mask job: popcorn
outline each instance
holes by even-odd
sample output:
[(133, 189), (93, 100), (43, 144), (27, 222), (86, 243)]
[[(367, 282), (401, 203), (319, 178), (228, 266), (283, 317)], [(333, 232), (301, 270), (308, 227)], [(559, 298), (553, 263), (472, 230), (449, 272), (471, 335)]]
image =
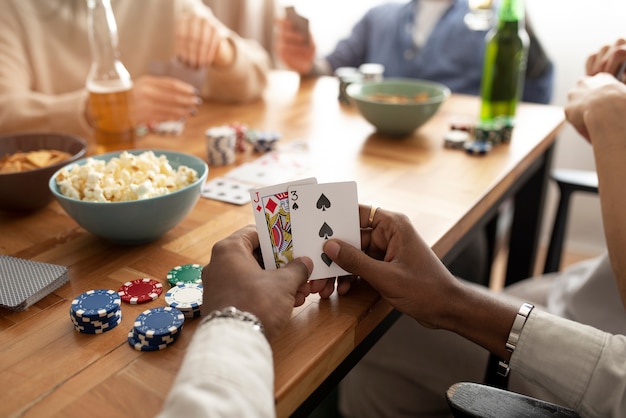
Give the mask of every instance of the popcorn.
[(137, 155), (124, 151), (117, 157), (113, 158), (107, 162), (91, 158), (87, 159), (84, 165), (72, 165), (64, 167), (58, 174), (56, 179), (60, 192), (65, 196), (79, 200), (95, 202), (117, 202), (139, 200), (160, 196), (179, 190), (191, 184), (198, 179), (198, 172), (186, 166), (180, 166), (175, 171), (171, 166), (165, 155), (156, 156), (152, 151), (147, 151)]

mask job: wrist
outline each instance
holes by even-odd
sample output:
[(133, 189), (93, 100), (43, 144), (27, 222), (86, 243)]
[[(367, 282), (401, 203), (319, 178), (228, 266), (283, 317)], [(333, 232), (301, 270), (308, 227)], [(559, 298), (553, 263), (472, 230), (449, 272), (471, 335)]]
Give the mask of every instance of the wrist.
[[(521, 333), (534, 307), (535, 306), (529, 303), (524, 303), (520, 308), (515, 318), (505, 345), (506, 350), (512, 355), (516, 348)], [(507, 377), (510, 371), (509, 362), (505, 360), (501, 360), (498, 365), (498, 374)]]
[(240, 310), (233, 306), (229, 306), (220, 310), (214, 310), (208, 313), (200, 322), (200, 327), (214, 320), (221, 319), (225, 319), (236, 320), (249, 325), (251, 329), (258, 331), (265, 335), (265, 331), (263, 325), (256, 315), (249, 312)]

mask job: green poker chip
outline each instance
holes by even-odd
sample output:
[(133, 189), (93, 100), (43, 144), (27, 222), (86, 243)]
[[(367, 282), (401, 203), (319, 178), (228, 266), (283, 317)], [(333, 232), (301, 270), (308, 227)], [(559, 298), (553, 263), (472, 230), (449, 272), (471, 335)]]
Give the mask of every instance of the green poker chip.
[(202, 266), (198, 264), (186, 264), (172, 268), (167, 275), (167, 279), (171, 286), (175, 286), (183, 284), (193, 283), (198, 284), (202, 283), (201, 273), (202, 275)]

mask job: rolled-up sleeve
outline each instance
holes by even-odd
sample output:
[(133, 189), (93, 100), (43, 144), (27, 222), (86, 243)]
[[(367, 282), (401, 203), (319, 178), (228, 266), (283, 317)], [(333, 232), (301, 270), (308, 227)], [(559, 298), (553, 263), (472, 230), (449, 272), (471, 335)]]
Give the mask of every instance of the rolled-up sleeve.
[(562, 400), (564, 405), (577, 410), (583, 417), (626, 417), (626, 337), (622, 335), (612, 335), (588, 326), (540, 311), (534, 310), (528, 318), (510, 362), (512, 370), (548, 390)]

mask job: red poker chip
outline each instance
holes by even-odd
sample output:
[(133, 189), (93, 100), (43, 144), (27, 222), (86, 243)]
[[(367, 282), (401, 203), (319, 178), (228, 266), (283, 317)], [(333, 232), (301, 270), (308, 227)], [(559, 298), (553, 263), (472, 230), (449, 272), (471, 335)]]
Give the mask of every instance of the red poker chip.
[(119, 289), (118, 293), (122, 301), (131, 304), (137, 304), (149, 302), (158, 298), (163, 289), (162, 284), (156, 280), (148, 278), (141, 279), (138, 279), (124, 283)]

